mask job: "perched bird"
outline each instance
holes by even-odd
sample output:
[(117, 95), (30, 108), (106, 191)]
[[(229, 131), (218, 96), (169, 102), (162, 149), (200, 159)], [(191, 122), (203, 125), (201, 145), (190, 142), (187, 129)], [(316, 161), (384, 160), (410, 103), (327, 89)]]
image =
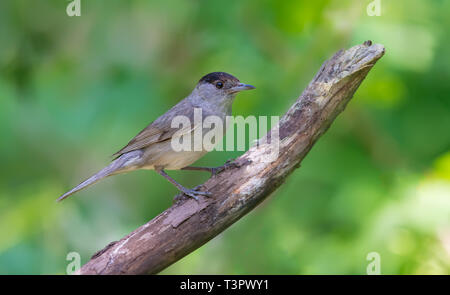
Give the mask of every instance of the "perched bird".
[[(221, 72), (213, 72), (201, 78), (190, 95), (186, 97), (164, 114), (151, 123), (137, 135), (124, 147), (113, 156), (117, 157), (109, 165), (58, 198), (58, 202), (88, 186), (93, 184), (106, 177), (139, 169), (151, 169), (156, 171), (167, 179), (186, 195), (198, 199), (198, 195), (210, 196), (210, 193), (186, 188), (170, 177), (164, 170), (205, 170), (214, 173), (221, 169), (205, 167), (193, 167), (189, 166), (208, 152), (205, 148), (179, 151), (173, 150), (172, 139), (183, 134), (194, 134), (196, 127), (205, 130), (202, 123), (194, 122), (194, 116), (195, 110), (201, 109), (202, 119), (211, 116), (217, 116), (225, 123), (226, 116), (231, 116), (232, 104), (237, 93), (244, 90), (254, 89), (254, 86), (242, 83), (235, 77), (227, 73)], [(192, 123), (189, 128), (182, 130), (171, 127), (172, 121), (178, 116), (186, 116)], [(224, 123), (224, 133), (226, 128)]]

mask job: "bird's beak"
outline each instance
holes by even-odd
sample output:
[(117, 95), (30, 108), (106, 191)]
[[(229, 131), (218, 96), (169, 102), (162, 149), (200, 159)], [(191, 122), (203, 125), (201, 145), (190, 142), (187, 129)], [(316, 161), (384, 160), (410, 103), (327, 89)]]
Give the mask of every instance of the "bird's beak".
[(242, 83), (239, 83), (238, 85), (231, 88), (230, 90), (232, 93), (236, 93), (244, 90), (248, 90), (255, 89), (255, 87), (251, 85)]

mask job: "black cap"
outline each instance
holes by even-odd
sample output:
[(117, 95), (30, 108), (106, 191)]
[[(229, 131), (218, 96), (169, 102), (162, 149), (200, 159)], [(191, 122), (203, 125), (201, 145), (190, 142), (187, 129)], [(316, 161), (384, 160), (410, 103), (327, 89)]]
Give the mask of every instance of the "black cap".
[(239, 81), (238, 79), (230, 74), (223, 72), (212, 72), (202, 77), (199, 81), (199, 82), (212, 83), (219, 80), (222, 81), (226, 81), (228, 80), (232, 82), (238, 83)]

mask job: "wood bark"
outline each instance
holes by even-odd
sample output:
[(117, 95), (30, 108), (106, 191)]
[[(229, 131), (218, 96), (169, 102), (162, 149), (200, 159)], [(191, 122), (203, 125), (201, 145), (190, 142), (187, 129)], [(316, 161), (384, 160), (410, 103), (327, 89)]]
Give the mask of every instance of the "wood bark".
[[(355, 46), (347, 50), (341, 50), (323, 64), (319, 71), (301, 95), (279, 121), (278, 130), (273, 128), (243, 155), (234, 160), (234, 166), (211, 178), (202, 185), (203, 189), (213, 193), (211, 198), (201, 197), (199, 201), (191, 199), (182, 199), (166, 210), (119, 241), (113, 242), (95, 254), (77, 273), (82, 274), (155, 274), (177, 261), (215, 237), (254, 208), (280, 186), (288, 175), (298, 168), (302, 160), (320, 136), (326, 131), (337, 116), (345, 107), (360, 84), (374, 65), (385, 53), (384, 46), (367, 41), (363, 44)], [(279, 141), (278, 150), (280, 155), (272, 161), (267, 161), (267, 156), (276, 151), (275, 139), (278, 135)]]

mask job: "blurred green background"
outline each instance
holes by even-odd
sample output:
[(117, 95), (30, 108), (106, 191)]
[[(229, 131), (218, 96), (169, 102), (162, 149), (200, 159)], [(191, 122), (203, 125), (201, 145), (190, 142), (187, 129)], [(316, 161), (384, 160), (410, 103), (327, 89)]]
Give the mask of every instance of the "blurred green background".
[[(58, 196), (107, 164), (115, 152), (144, 127), (189, 93), (202, 75), (214, 71), (227, 71), (258, 89), (240, 94), (234, 104), (233, 115), (282, 115), (295, 100), (325, 60), (341, 48), (347, 48), (369, 39), (386, 46), (386, 54), (372, 70), (346, 109), (313, 148), (302, 164), (275, 193), (256, 209), (204, 246), (165, 270), (163, 274), (366, 274), (368, 252), (379, 252), (381, 259), (381, 274), (450, 274), (450, 45), (450, 0), (381, 0), (381, 16), (368, 16), (365, 9), (371, 1), (318, 0), (314, 1), (237, 0), (221, 1), (141, 1), (81, 0), (81, 17), (68, 17), (65, 10), (70, 1), (40, 0), (1, 0), (0, 9), (0, 274), (65, 274), (67, 264), (66, 255), (73, 251), (80, 253), (83, 264), (96, 251), (146, 222), (170, 206), (177, 189), (153, 171), (138, 171), (109, 178), (61, 203), (54, 202)], [(208, 179), (207, 173), (191, 171), (169, 173), (186, 186), (194, 186)], [(198, 163), (215, 167), (243, 152), (211, 152)]]

